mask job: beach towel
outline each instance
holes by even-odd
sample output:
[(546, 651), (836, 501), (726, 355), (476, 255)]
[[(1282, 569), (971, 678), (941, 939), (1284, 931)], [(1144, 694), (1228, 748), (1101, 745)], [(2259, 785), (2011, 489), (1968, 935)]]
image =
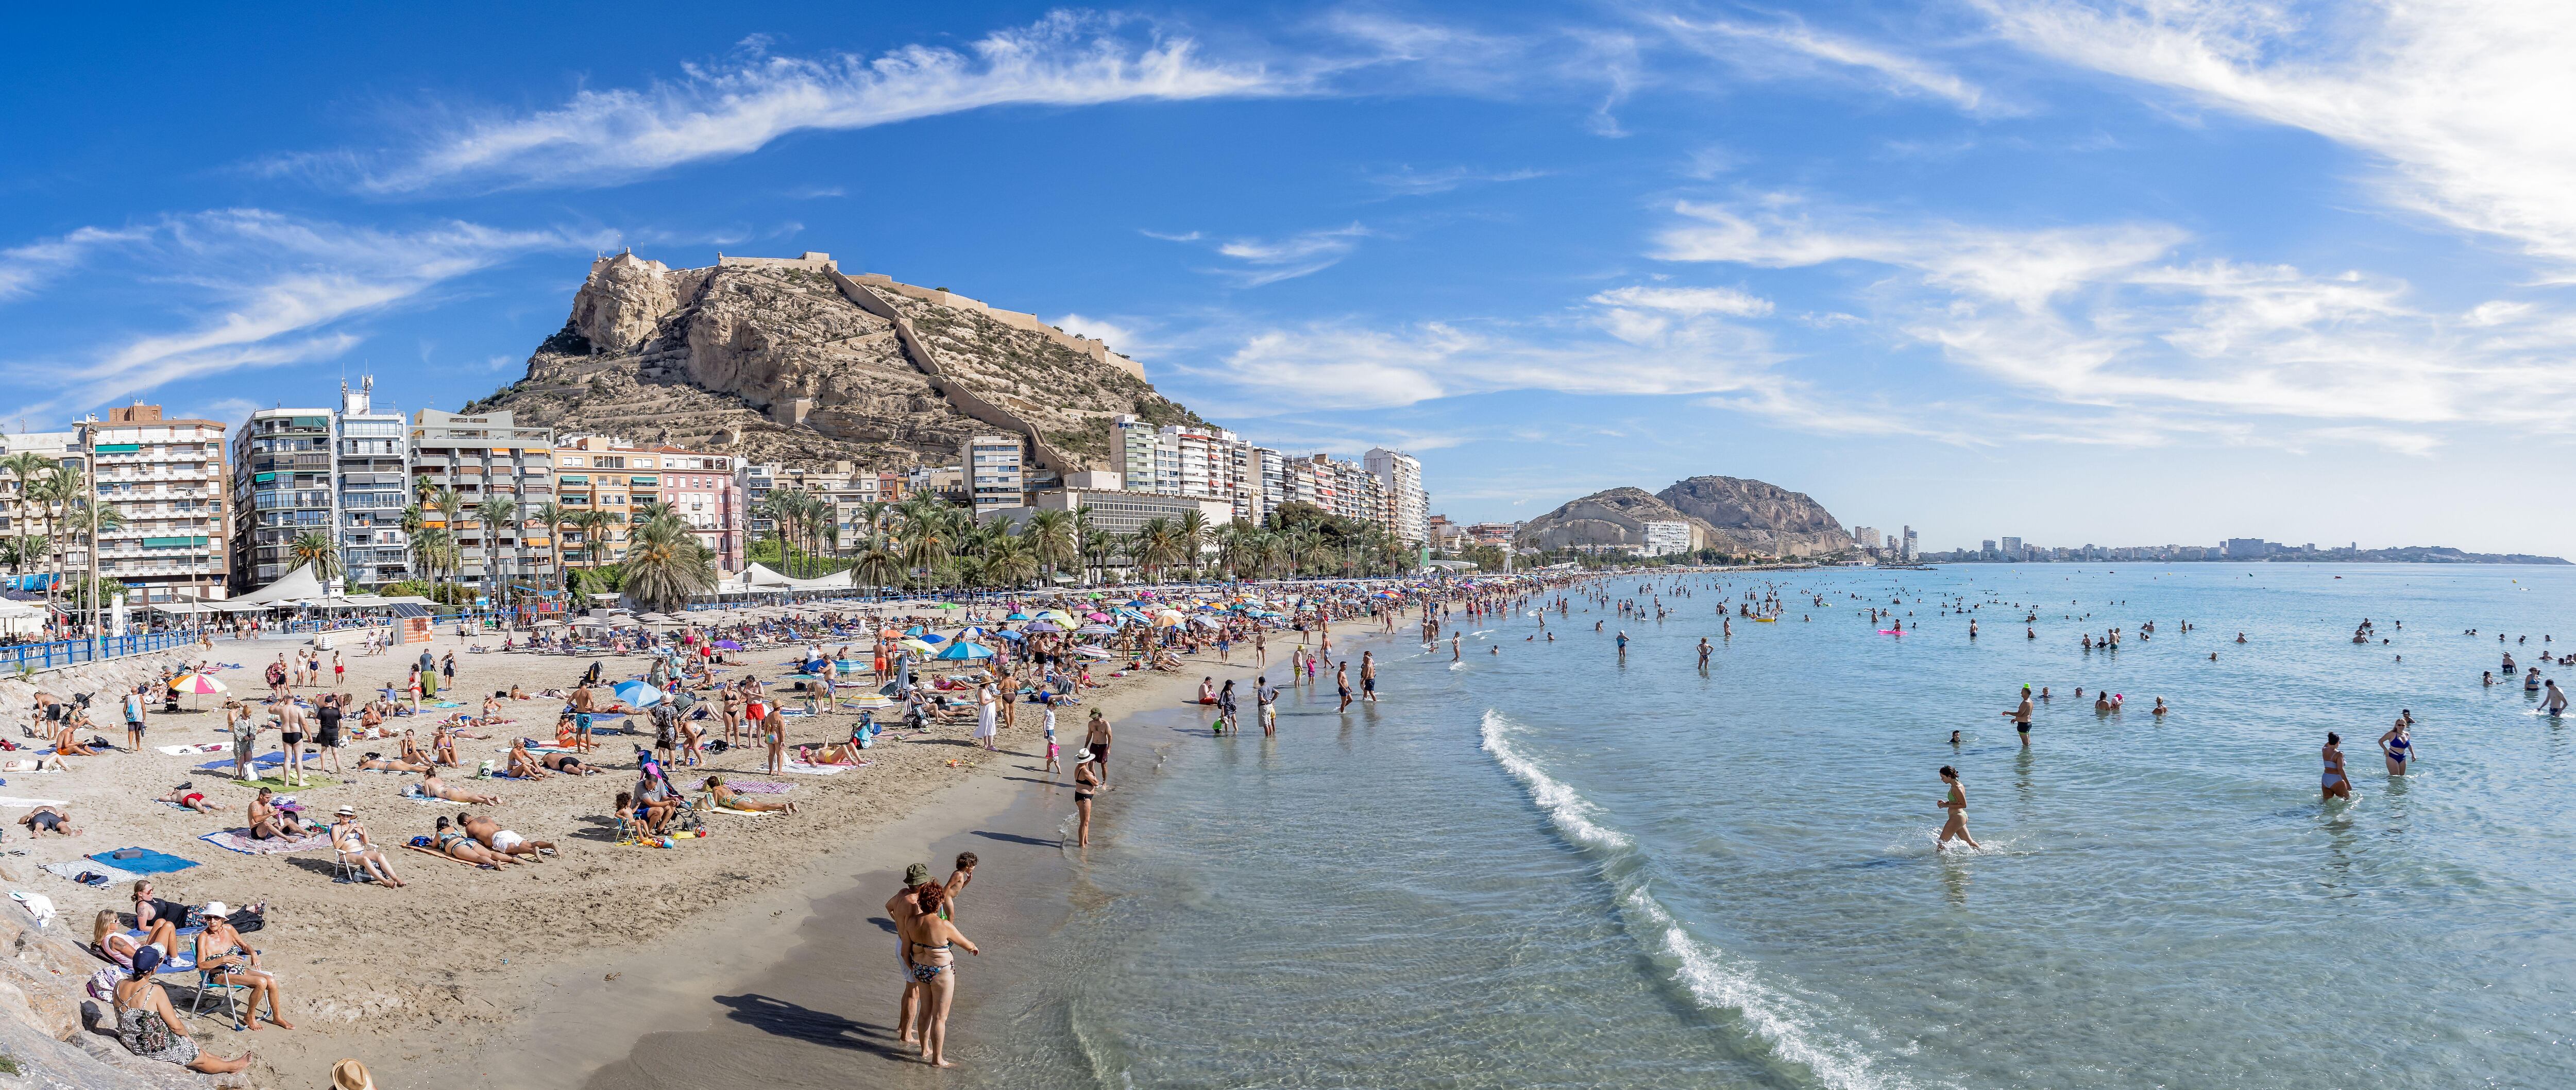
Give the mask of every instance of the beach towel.
[[(197, 866), (195, 861), (149, 849), (130, 847), (106, 852), (96, 853), (88, 857), (94, 862), (104, 863), (140, 875), (165, 874)], [(137, 852), (141, 854), (128, 857), (111, 857), (124, 852)]]
[(785, 793), (792, 789), (793, 785), (788, 783), (761, 781), (739, 782), (727, 779), (725, 784), (736, 792), (744, 794), (776, 794)]
[(53, 919), (57, 911), (50, 899), (44, 895), (13, 890), (9, 895), (10, 899), (17, 903), (35, 919), (39, 928), (43, 927)]
[(187, 755), (224, 752), (227, 747), (224, 743), (203, 743), (205, 744), (155, 747), (158, 751), (165, 754), (182, 756)]
[[(195, 972), (195, 944), (191, 942), (176, 943), (179, 949), (163, 959), (156, 968), (156, 975)], [(125, 936), (139, 945), (149, 934), (142, 929), (130, 929), (124, 932)], [(176, 932), (176, 937), (184, 939), (202, 933), (203, 927), (193, 927)]]
[(316, 832), (300, 838), (281, 837), (262, 840), (251, 839), (247, 828), (224, 830), (203, 835), (199, 839), (220, 848), (242, 854), (261, 855), (282, 854), (300, 851), (328, 849), (331, 845), (327, 831)]
[(0, 807), (68, 806), (67, 800), (17, 797), (13, 796), (0, 796)]
[(713, 812), (737, 816), (754, 817), (763, 817), (776, 816), (781, 812), (743, 810), (721, 805), (710, 807)]
[[(254, 768), (281, 767), (285, 762), (285, 757), (282, 751), (271, 751), (270, 753), (254, 758), (251, 763)], [(234, 767), (234, 762), (228, 758), (202, 764), (195, 766), (197, 770), (210, 771), (228, 770)]]
[(784, 767), (785, 772), (812, 775), (836, 775), (848, 770), (853, 766), (839, 765), (815, 765), (792, 758), (785, 760)]
[(78, 883), (80, 874), (88, 873), (98, 876), (102, 881), (85, 883), (96, 887), (137, 881), (143, 876), (86, 859), (78, 859), (71, 861), (41, 864), (40, 869), (64, 879)]
[(279, 792), (288, 792), (333, 785), (337, 780), (308, 771), (300, 777), (301, 783), (290, 783), (282, 776), (271, 776), (242, 781), (230, 780), (222, 781), (231, 784), (253, 788), (266, 787)]

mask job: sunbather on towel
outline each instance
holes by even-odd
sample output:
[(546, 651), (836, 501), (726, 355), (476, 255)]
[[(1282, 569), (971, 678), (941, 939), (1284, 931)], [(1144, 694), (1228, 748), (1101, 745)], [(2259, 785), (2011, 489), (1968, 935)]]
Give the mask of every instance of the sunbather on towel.
[(382, 758), (379, 753), (370, 752), (363, 755), (357, 766), (363, 770), (371, 770), (408, 773), (417, 772), (427, 773), (433, 770), (429, 764)]
[(216, 808), (206, 800), (204, 793), (193, 790), (192, 783), (183, 783), (157, 800), (203, 813), (214, 813)]
[(53, 832), (68, 836), (79, 836), (79, 830), (69, 824), (68, 806), (43, 805), (35, 808), (16, 822), (28, 827), (32, 838), (45, 832)]
[(422, 780), (416, 786), (418, 794), (423, 797), (476, 805), (499, 805), (501, 801), (500, 797), (447, 786), (434, 769), (422, 770)]
[(68, 772), (68, 765), (58, 756), (46, 755), (37, 757), (0, 761), (0, 772), (18, 773), (53, 772)]
[(514, 831), (504, 829), (493, 819), (460, 812), (456, 823), (473, 839), (487, 848), (506, 855), (536, 857), (541, 859), (540, 852), (551, 853), (557, 848), (552, 842), (527, 840)]
[(769, 802), (755, 801), (741, 795), (725, 784), (721, 776), (708, 776), (704, 782), (704, 788), (712, 793), (718, 806), (731, 809), (758, 812), (780, 812), (795, 813), (797, 808), (793, 802)]
[(550, 753), (543, 756), (539, 763), (545, 768), (561, 774), (588, 776), (599, 774), (604, 770), (585, 765), (576, 754), (569, 753)]
[(56, 757), (75, 755), (82, 756), (94, 756), (99, 755), (95, 750), (80, 743), (76, 736), (76, 726), (66, 723), (53, 736)]
[(137, 925), (148, 933), (141, 941), (125, 935), (118, 913), (112, 909), (100, 909), (95, 918), (90, 952), (117, 965), (131, 967), (134, 952), (144, 946), (157, 946), (165, 960), (175, 951), (177, 944), (174, 925), (167, 920), (156, 920), (148, 925)]
[[(140, 879), (133, 884), (131, 895), (137, 927), (148, 928), (165, 921), (175, 928), (184, 928), (197, 921), (202, 912), (199, 907), (157, 897), (156, 887), (151, 879)], [(230, 918), (236, 930), (247, 933), (261, 930), (264, 926), (265, 900), (234, 911)]]
[(248, 836), (254, 840), (303, 837), (308, 831), (295, 813), (278, 809), (271, 802), (271, 789), (262, 786), (248, 806)]
[(436, 820), (433, 842), (438, 851), (452, 858), (495, 869), (518, 861), (505, 854), (495, 852), (478, 843), (461, 830), (453, 828), (450, 820), (442, 816)]
[(513, 777), (534, 780), (549, 778), (552, 773), (539, 762), (525, 747), (524, 740), (513, 740), (507, 755), (504, 774)]
[(858, 756), (858, 748), (854, 745), (842, 743), (814, 746), (800, 746), (797, 750), (799, 760), (804, 763), (817, 766), (835, 765), (855, 767), (868, 763)]

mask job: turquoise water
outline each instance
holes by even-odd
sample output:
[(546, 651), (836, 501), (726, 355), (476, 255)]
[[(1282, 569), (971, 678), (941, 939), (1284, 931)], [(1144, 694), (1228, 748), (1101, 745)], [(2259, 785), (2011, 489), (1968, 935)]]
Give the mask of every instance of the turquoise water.
[[(1333, 715), (1329, 680), (1285, 712), (1278, 737), (1208, 737), (1193, 711), (1122, 729), (1117, 792), (1071, 871), (1068, 922), (1041, 941), (1045, 968), (993, 998), (964, 1054), (972, 1080), (1013, 1086), (2276, 1087), (2566, 1085), (2576, 1080), (2576, 1017), (2565, 914), (2576, 902), (2565, 778), (2571, 727), (2537, 715), (2519, 685), (2479, 686), (2504, 649), (2536, 665), (2545, 634), (2576, 638), (2576, 571), (2564, 569), (2200, 564), (1971, 566), (1928, 572), (1785, 572), (1785, 623), (1736, 622), (1705, 676), (1692, 667), (1721, 592), (1667, 598), (1668, 620), (1611, 617), (1579, 601), (1548, 644), (1525, 615), (1467, 639), (1465, 661), (1391, 640), (1381, 705)], [(1938, 765), (1962, 770), (1982, 852), (1936, 853)], [(2373, 743), (2403, 706), (2417, 718), (2418, 769), (2390, 778)], [(2317, 750), (2327, 729), (2343, 732), (2355, 799), (2320, 804)], [(2053, 689), (2026, 750), (2001, 715), (2022, 683)], [(1948, 599), (2035, 605), (2038, 640), (2024, 639), (2021, 606), (1983, 604), (1973, 644)], [(1881, 635), (1852, 593), (1922, 626), (1903, 638)], [(2079, 633), (2127, 630), (2121, 651), (2082, 651)], [(2095, 688), (2126, 694), (2127, 711), (2096, 715)], [(1623, 662), (1594, 620), (1635, 639)], [(2390, 644), (2349, 642), (2364, 616)], [(1132, 758), (1167, 744), (1159, 769)]]

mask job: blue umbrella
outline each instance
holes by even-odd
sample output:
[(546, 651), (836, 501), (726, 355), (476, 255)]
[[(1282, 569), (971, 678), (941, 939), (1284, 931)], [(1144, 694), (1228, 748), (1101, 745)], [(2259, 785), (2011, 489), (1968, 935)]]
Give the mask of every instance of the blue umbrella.
[(612, 689), (620, 701), (637, 708), (645, 708), (661, 702), (666, 697), (662, 691), (641, 680), (616, 683)]
[(934, 658), (945, 660), (970, 660), (993, 657), (994, 653), (991, 649), (969, 641), (960, 640), (954, 642), (937, 653)]

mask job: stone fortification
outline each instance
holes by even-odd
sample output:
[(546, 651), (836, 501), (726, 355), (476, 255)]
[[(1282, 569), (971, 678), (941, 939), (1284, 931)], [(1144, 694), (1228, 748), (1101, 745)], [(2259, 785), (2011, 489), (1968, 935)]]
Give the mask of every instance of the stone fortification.
[(1098, 341), (1063, 333), (1018, 312), (998, 311), (954, 293), (902, 285), (878, 274), (844, 275), (825, 253), (794, 258), (723, 258), (713, 267), (677, 269), (627, 253), (597, 259), (575, 298), (566, 325), (531, 356), (526, 377), (470, 409), (512, 409), (522, 422), (740, 454), (755, 460), (811, 465), (840, 461), (880, 468), (951, 464), (965, 435), (997, 429), (1029, 436), (1039, 465), (1061, 472), (1108, 466), (1110, 419), (1128, 413), (1156, 423), (1197, 422), (1197, 416), (1151, 389), (1140, 366)]

